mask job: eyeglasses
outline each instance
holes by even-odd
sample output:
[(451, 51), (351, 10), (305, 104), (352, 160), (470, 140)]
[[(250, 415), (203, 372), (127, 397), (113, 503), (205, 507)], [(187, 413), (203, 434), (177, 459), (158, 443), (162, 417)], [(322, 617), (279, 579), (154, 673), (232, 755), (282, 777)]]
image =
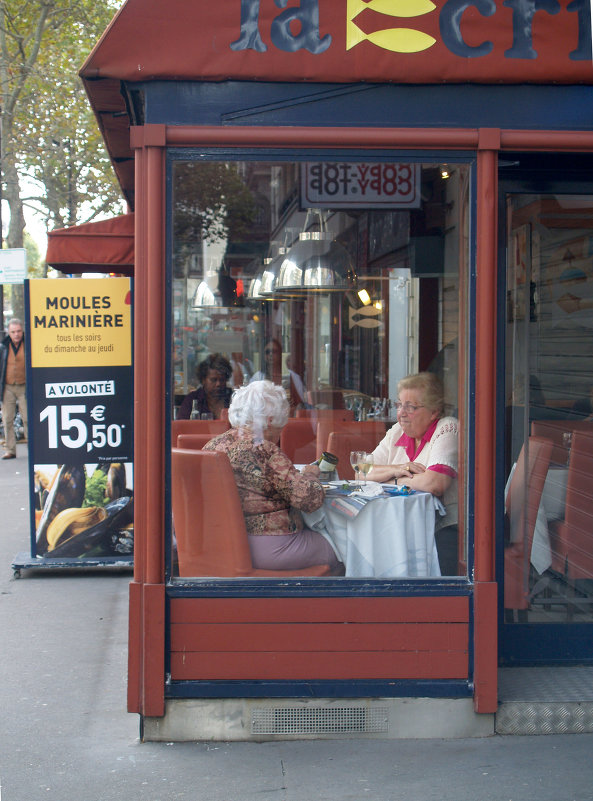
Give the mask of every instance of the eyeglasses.
[(408, 402), (402, 404), (399, 400), (394, 405), (397, 412), (403, 411), (407, 414), (411, 415), (416, 413), (420, 409), (425, 407), (422, 405), (414, 405)]

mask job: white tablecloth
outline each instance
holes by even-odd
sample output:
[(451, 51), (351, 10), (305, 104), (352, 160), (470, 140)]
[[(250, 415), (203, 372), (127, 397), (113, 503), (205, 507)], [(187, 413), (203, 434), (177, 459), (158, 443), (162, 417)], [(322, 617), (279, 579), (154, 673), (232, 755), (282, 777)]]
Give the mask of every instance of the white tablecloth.
[(435, 541), (435, 512), (444, 513), (444, 508), (438, 499), (429, 493), (417, 492), (410, 496), (380, 497), (368, 502), (355, 518), (350, 519), (330, 506), (333, 498), (327, 497), (322, 507), (313, 513), (303, 515), (307, 526), (321, 532), (332, 545), (337, 555), (345, 565), (347, 577), (424, 577), (441, 575)]
[(563, 520), (565, 515), (566, 490), (567, 486), (568, 471), (568, 467), (550, 467), (547, 474), (542, 495), (542, 500), (548, 520)]

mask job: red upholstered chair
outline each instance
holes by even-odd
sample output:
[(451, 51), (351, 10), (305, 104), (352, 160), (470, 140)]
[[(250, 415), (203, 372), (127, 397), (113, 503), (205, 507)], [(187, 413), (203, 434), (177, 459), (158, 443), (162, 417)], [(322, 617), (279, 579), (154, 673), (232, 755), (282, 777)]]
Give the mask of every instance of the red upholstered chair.
[(532, 436), (522, 448), (513, 474), (507, 495), (505, 510), (510, 524), (511, 544), (504, 549), (504, 609), (515, 610), (524, 610), (530, 607), (530, 565), (531, 551), (537, 516), (543, 489), (547, 474), (553, 447), (552, 441), (544, 438)]
[(207, 442), (209, 442), (215, 435), (209, 433), (189, 434), (182, 434), (184, 433), (178, 435), (176, 448), (180, 448), (194, 450), (201, 450)]
[(329, 436), (327, 446), (327, 450), (338, 457), (338, 464), (337, 471), (340, 479), (352, 480), (356, 477), (349, 460), (350, 452), (356, 450), (372, 452), (382, 437), (377, 438), (376, 431), (369, 431), (365, 433), (354, 433), (346, 431), (332, 431)]
[(316, 459), (316, 439), (317, 421), (313, 419), (290, 418), (285, 426), (282, 430), (280, 438), (280, 448), (291, 460), (295, 464), (308, 464), (312, 462)]
[(348, 432), (352, 434), (369, 434), (375, 437), (375, 445), (379, 443), (386, 433), (386, 427), (384, 423), (375, 421), (363, 421), (359, 422), (351, 421), (344, 421), (332, 419), (319, 419), (317, 426), (316, 449), (316, 459), (320, 456), (323, 451), (330, 450), (328, 443), (330, 434), (334, 431), (340, 431)]
[(565, 517), (563, 521), (551, 521), (549, 525), (553, 555), (553, 568), (564, 575), (570, 584), (579, 579), (593, 579), (593, 435), (576, 431), (573, 435), (568, 472), (566, 494)]
[(585, 432), (593, 435), (593, 421), (575, 420), (536, 420), (531, 422), (531, 434), (537, 436), (544, 437), (553, 441), (553, 447), (551, 462), (558, 464), (566, 464), (568, 456), (568, 450), (563, 441), (563, 434), (566, 432)]
[(222, 433), (230, 428), (229, 420), (192, 420), (181, 419), (177, 420), (173, 420), (171, 424), (171, 434), (172, 444), (174, 447), (177, 441), (177, 436), (182, 433), (193, 434), (198, 434), (210, 433), (212, 437), (217, 434)]
[(221, 452), (173, 448), (171, 452), (173, 521), (176, 538), (179, 569), (179, 576), (253, 577), (324, 576), (331, 574), (330, 565), (319, 565), (292, 571), (275, 571), (255, 569), (252, 564), (242, 508), (232, 469), (227, 456)]

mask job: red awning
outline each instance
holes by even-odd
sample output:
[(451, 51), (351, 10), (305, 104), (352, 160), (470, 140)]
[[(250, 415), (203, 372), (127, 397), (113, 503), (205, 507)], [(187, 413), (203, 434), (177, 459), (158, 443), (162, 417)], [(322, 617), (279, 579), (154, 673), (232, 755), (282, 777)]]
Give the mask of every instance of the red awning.
[(113, 272), (129, 276), (134, 275), (134, 214), (126, 214), (108, 219), (55, 230), (48, 233), (48, 243), (46, 261), (48, 265), (65, 273), (98, 272), (106, 273)]

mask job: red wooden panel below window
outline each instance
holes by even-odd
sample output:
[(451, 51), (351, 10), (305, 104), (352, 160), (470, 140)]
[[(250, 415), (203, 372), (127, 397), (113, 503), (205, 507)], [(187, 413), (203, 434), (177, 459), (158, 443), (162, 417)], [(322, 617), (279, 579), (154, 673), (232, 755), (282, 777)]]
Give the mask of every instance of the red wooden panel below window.
[(171, 629), (171, 650), (189, 652), (247, 652), (297, 651), (302, 653), (331, 651), (426, 651), (457, 650), (462, 651), (467, 649), (468, 628), (466, 624), (323, 624), (274, 624), (264, 625), (242, 624), (174, 624)]
[(302, 653), (294, 652), (272, 653), (174, 653), (171, 657), (171, 675), (173, 680), (364, 680), (380, 679), (387, 680), (410, 679), (467, 679), (468, 661), (466, 651), (403, 652), (368, 651), (364, 652), (348, 652)]
[(296, 622), (313, 623), (331, 622), (388, 623), (392, 622), (429, 623), (469, 622), (469, 600), (467, 596), (450, 597), (324, 598), (317, 597), (295, 598), (179, 598), (171, 600), (170, 614), (172, 623), (240, 623)]

